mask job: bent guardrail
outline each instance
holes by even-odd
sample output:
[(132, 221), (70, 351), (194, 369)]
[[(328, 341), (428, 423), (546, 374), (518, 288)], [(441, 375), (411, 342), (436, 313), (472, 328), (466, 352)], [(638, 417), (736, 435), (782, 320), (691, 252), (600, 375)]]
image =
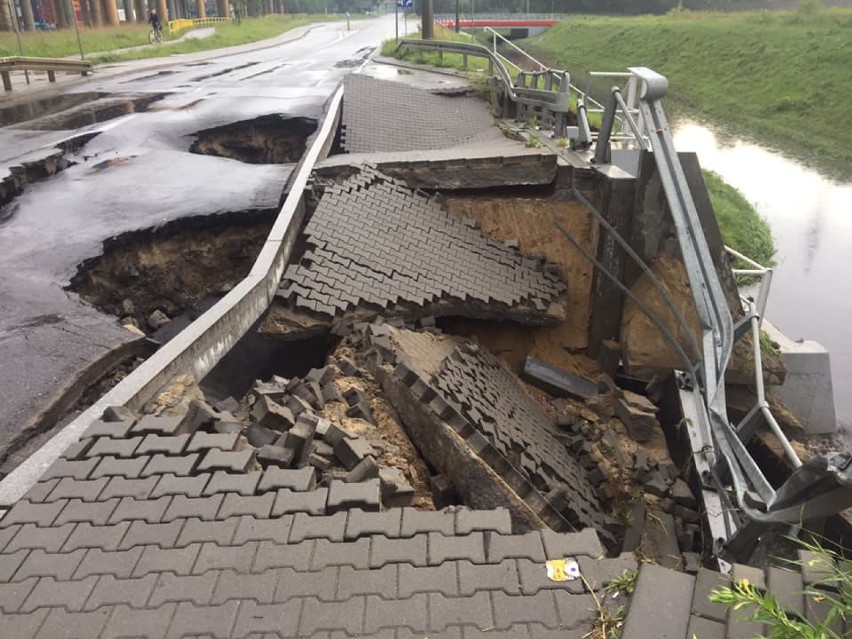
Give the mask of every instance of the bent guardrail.
[(10, 72), (15, 71), (46, 71), (50, 82), (55, 82), (55, 72), (80, 73), (85, 76), (92, 71), (93, 66), (90, 62), (71, 60), (48, 58), (17, 56), (0, 58), (0, 74), (6, 91), (12, 91)]

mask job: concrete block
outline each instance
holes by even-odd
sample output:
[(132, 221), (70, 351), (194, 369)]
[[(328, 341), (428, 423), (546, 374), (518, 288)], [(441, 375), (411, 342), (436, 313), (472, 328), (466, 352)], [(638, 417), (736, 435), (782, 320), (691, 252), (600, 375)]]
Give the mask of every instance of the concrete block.
[(330, 513), (357, 508), (364, 511), (380, 511), (380, 480), (376, 478), (367, 481), (356, 483), (348, 483), (338, 480), (333, 480), (329, 486), (327, 509)]
[(290, 448), (274, 445), (263, 445), (257, 452), (257, 459), (260, 464), (265, 467), (272, 466), (282, 468), (289, 468), (293, 465), (295, 457), (295, 452)]
[(380, 477), (379, 468), (373, 456), (368, 455), (357, 464), (346, 476), (344, 481), (348, 483), (356, 483)]
[(334, 448), (335, 454), (342, 464), (348, 470), (352, 470), (365, 458), (370, 455), (375, 455), (375, 451), (365, 439), (361, 438), (356, 438), (352, 439), (346, 438), (338, 442)]
[(268, 397), (262, 395), (252, 408), (252, 417), (261, 425), (272, 430), (282, 432), (287, 430), (293, 426), (295, 422), (294, 416), (290, 409), (278, 404)]

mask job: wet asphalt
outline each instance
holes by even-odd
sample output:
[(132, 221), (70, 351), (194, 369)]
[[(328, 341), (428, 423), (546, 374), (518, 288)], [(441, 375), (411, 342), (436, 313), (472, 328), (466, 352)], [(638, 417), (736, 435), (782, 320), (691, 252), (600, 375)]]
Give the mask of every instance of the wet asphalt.
[(80, 121), (55, 114), (0, 128), (0, 178), (15, 165), (50, 153), (61, 140), (97, 130), (98, 135), (65, 158), (72, 164), (56, 175), (28, 185), (20, 196), (0, 211), (0, 457), (24, 430), (39, 423), (40, 414), (88, 365), (136, 338), (113, 318), (98, 311), (64, 289), (82, 261), (100, 254), (104, 240), (124, 232), (148, 228), (182, 218), (276, 206), (292, 167), (288, 165), (255, 165), (224, 158), (189, 153), (196, 131), (272, 114), (320, 119), (325, 103), (345, 74), (353, 71), (370, 51), (393, 33), (393, 18), (353, 21), (349, 32), (341, 22), (313, 26), (303, 38), (276, 46), (227, 55), (211, 53), (209, 59), (169, 64), (163, 60), (153, 69), (150, 60), (122, 67), (126, 72), (105, 71), (65, 89), (65, 93), (96, 92), (105, 100), (161, 96), (146, 110), (79, 127)]

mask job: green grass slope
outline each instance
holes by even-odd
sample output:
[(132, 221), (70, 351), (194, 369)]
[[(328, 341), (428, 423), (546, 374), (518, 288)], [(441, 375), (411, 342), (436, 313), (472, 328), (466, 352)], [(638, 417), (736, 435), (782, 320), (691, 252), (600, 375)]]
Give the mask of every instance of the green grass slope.
[(663, 16), (613, 17), (582, 16), (566, 20), (524, 45), (556, 67), (569, 69), (576, 84), (583, 85), (586, 71), (624, 70), (628, 66), (647, 66), (667, 76), (670, 84), (669, 112), (690, 114), (747, 135), (788, 152), (845, 180), (852, 175), (852, 9), (824, 9), (811, 12), (753, 12), (736, 14), (675, 12)]

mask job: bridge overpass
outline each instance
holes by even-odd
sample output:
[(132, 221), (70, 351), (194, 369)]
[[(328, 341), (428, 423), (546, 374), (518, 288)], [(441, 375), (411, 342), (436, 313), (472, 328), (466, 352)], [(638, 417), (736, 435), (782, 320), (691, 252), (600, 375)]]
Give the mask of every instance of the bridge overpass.
[[(538, 34), (560, 21), (564, 17), (553, 14), (461, 14), (459, 18), (459, 26), (463, 29), (482, 29), (486, 27), (494, 29), (509, 30), (509, 38), (527, 37)], [(439, 14), (434, 17), (435, 23), (448, 28), (454, 28), (456, 23), (456, 14)]]

